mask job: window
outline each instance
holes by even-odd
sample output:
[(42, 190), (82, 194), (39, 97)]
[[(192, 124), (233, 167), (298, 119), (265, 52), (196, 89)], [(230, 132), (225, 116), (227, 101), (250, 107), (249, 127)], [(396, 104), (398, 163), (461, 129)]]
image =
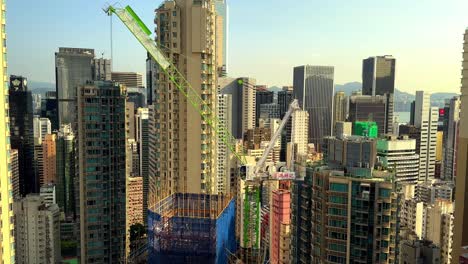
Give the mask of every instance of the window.
[(177, 26), (177, 23), (176, 22), (172, 22), (172, 26), (175, 27)]
[(172, 36), (173, 38), (177, 38), (177, 32), (172, 32)]
[(177, 12), (175, 11), (173, 11), (172, 14), (172, 16), (177, 16)]
[(347, 192), (348, 188), (348, 185), (347, 184), (337, 183), (331, 183), (330, 186), (330, 190), (332, 191), (343, 192)]
[(385, 198), (389, 198), (390, 196), (390, 190), (388, 189), (379, 189), (379, 196)]

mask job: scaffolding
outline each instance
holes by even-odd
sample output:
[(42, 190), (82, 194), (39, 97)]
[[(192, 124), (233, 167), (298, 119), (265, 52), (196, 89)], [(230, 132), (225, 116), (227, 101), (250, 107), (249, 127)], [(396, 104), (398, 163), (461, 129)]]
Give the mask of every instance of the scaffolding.
[(154, 207), (149, 209), (148, 217), (149, 239), (149, 263), (227, 263), (228, 253), (236, 250), (235, 233), (235, 202), (231, 197), (220, 195), (194, 194), (187, 193), (178, 193), (169, 196), (157, 203)]

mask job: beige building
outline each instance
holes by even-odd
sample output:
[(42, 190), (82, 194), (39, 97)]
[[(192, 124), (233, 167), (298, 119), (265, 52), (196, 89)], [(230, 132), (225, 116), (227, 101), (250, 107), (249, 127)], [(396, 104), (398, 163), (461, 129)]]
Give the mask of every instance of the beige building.
[(143, 87), (142, 74), (134, 72), (112, 72), (111, 75), (112, 81), (118, 82), (123, 85), (127, 87)]
[(292, 116), (292, 130), (291, 135), (292, 139), (292, 143), (295, 143), (297, 147), (297, 154), (307, 154), (308, 138), (308, 133), (309, 115), (307, 111), (295, 111)]
[(139, 223), (144, 224), (143, 215), (143, 178), (139, 176), (129, 177), (127, 179), (127, 222), (128, 228), (133, 225)]
[[(16, 263), (22, 264), (47, 263), (60, 263), (61, 259), (60, 244), (60, 211), (58, 205), (54, 204), (46, 204), (44, 198), (38, 195), (31, 194), (14, 204), (15, 219), (17, 224), (15, 228), (16, 242)], [(14, 263), (12, 262), (4, 262), (7, 263)]]
[(47, 134), (42, 142), (43, 162), (43, 170), (44, 184), (53, 183), (57, 183), (56, 166), (56, 134)]
[(456, 205), (454, 230), (452, 259), (456, 260), (459, 259), (460, 253), (462, 247), (468, 245), (468, 180), (467, 176), (468, 154), (468, 100), (468, 36), (468, 28), (467, 28), (464, 35), (463, 54), (462, 70), (461, 89), (461, 101), (460, 124), (458, 134), (458, 141), (457, 160), (456, 164), (457, 174), (456, 188), (457, 190), (455, 200)]
[[(160, 72), (157, 82), (158, 89), (154, 91), (153, 110), (151, 125), (150, 150), (150, 205), (159, 199), (175, 193), (211, 193), (215, 186), (217, 171), (216, 162), (217, 152), (215, 131), (202, 118), (183, 95), (172, 83), (164, 72)], [(165, 54), (185, 77), (195, 91), (212, 111), (213, 118), (216, 113), (217, 90), (216, 57), (216, 37), (215, 30), (216, 16), (213, 1), (186, 1), (164, 1), (156, 10), (156, 41)]]
[(426, 235), (425, 239), (431, 241), (440, 248), (441, 256), (441, 263), (445, 263), (447, 264), (454, 263), (458, 263), (452, 261), (451, 254), (452, 253), (453, 229), (454, 228), (453, 223), (454, 218), (453, 215), (453, 211), (454, 207), (452, 202), (443, 200), (437, 200), (434, 204), (427, 207), (426, 212), (426, 229), (425, 233)]
[(334, 120), (333, 118), (334, 125), (334, 129), (336, 129), (336, 123), (342, 121), (340, 122), (346, 121), (347, 104), (347, 100), (345, 92), (341, 91), (339, 91), (335, 93), (334, 98)]

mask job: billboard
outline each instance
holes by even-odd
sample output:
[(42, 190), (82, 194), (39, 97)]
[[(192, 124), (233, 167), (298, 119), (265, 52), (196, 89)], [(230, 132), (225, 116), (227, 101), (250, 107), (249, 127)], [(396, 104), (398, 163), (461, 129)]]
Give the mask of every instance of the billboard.
[(295, 179), (295, 172), (276, 172), (272, 174), (272, 178), (274, 179), (281, 180), (291, 180)]

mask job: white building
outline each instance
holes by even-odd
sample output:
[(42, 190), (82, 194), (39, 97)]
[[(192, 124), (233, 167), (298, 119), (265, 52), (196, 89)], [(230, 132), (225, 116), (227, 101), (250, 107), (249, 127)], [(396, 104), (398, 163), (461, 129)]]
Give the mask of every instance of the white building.
[(14, 211), (16, 223), (15, 230), (16, 252), (16, 262), (20, 264), (61, 263), (60, 240), (60, 210), (57, 204), (47, 205), (42, 196), (30, 194), (20, 201), (14, 203)]
[(33, 125), (34, 137), (38, 138), (42, 138), (40, 139), (44, 141), (45, 135), (50, 134), (52, 133), (51, 128), (51, 123), (49, 119), (36, 116), (33, 119)]
[[(226, 135), (223, 130), (218, 133), (217, 156), (217, 174), (215, 188), (214, 193), (230, 193), (230, 150), (227, 146), (223, 139)], [(227, 130), (227, 131), (231, 131), (232, 127), (232, 94), (218, 94), (218, 118), (220, 122)]]
[(396, 169), (396, 180), (400, 182), (411, 183), (417, 183), (419, 176), (419, 171), (420, 161), (419, 156), (416, 152), (416, 139), (409, 139), (408, 136), (399, 137), (393, 136), (387, 136), (386, 138), (377, 140), (377, 155), (382, 165), (388, 168)]
[(297, 154), (307, 154), (308, 136), (308, 132), (309, 126), (308, 128), (309, 120), (309, 115), (307, 111), (295, 111), (292, 116), (292, 125), (291, 142), (297, 144)]
[(452, 263), (451, 259), (453, 236), (453, 232), (454, 216), (453, 211), (454, 207), (451, 201), (438, 200), (426, 208), (426, 222), (425, 239), (433, 242), (437, 246), (441, 249), (441, 262), (439, 263), (444, 263), (448, 264)]
[(335, 136), (338, 138), (343, 138), (347, 136), (351, 136), (352, 134), (352, 122), (349, 122), (339, 121), (335, 123)]
[(48, 205), (57, 204), (56, 199), (56, 189), (55, 184), (46, 184), (40, 187), (40, 196), (44, 198), (44, 202)]
[(414, 125), (421, 129), (420, 138), (419, 156), (420, 160), (420, 166), (419, 181), (425, 181), (434, 179), (435, 173), (436, 148), (437, 138), (438, 107), (430, 107), (430, 93), (422, 91), (417, 91), (416, 94), (414, 118)]

